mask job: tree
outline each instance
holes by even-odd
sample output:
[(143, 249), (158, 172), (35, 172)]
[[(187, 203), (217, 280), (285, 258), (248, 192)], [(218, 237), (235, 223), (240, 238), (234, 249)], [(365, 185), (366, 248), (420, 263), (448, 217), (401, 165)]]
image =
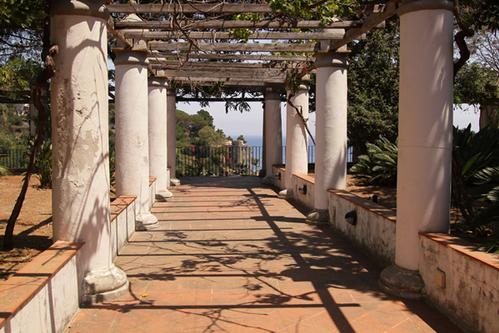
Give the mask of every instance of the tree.
[(13, 57), (18, 57), (24, 59), (31, 59), (39, 62), (42, 46), (42, 37), (45, 19), (47, 16), (47, 1), (43, 0), (0, 0), (0, 64), (4, 63)]
[(35, 78), (30, 86), (31, 90), (31, 99), (39, 113), (37, 131), (29, 156), (28, 166), (20, 192), (6, 226), (3, 249), (8, 250), (13, 249), (13, 233), (15, 224), (21, 211), (31, 176), (35, 171), (37, 158), (46, 136), (46, 127), (48, 123), (48, 113), (44, 104), (41, 99), (42, 92), (48, 90), (48, 82), (55, 72), (53, 57), (57, 52), (57, 47), (50, 45), (49, 23), (47, 18), (48, 10), (48, 2), (40, 0), (23, 0), (19, 1), (4, 1), (0, 3), (0, 37), (2, 41), (2, 46), (0, 50), (0, 62), (5, 64), (5, 58), (14, 56), (32, 58), (41, 53), (41, 59), (44, 63), (44, 67)]
[(177, 121), (177, 129), (176, 133), (177, 137), (177, 147), (187, 147), (192, 145), (203, 146), (219, 146), (224, 144), (225, 140), (225, 135), (222, 130), (216, 130), (213, 124), (213, 117), (205, 110), (199, 110), (195, 115), (190, 115), (183, 111), (177, 109), (176, 113)]
[(387, 22), (386, 28), (369, 32), (367, 39), (351, 45), (352, 52), (349, 59), (348, 78), (348, 133), (349, 143), (353, 148), (355, 156), (367, 153), (365, 143), (376, 141), (381, 135), (393, 143), (397, 136), (399, 63), (399, 49), (398, 20), (394, 19)]
[(477, 62), (463, 66), (456, 76), (455, 89), (455, 103), (460, 104), (464, 103), (472, 105), (480, 109), (480, 129), (487, 127), (499, 128), (499, 87), (498, 83), (499, 77), (499, 73), (490, 68), (484, 66)]

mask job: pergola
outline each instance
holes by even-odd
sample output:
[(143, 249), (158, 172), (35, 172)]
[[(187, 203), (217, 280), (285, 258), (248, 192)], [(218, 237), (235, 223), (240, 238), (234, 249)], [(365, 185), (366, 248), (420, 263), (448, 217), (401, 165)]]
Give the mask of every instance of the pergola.
[[(315, 210), (307, 217), (311, 222), (322, 223), (329, 220), (327, 189), (346, 189), (347, 123), (347, 46), (394, 15), (400, 15), (400, 90), (398, 162), (396, 264), (382, 272), (381, 281), (387, 290), (403, 295), (418, 293), (425, 287), (418, 273), (418, 232), (447, 232), (449, 224), (452, 136), (452, 92), (453, 70), (452, 56), (453, 2), (444, 0), (390, 0), (378, 5), (367, 6), (357, 20), (337, 20), (328, 24), (319, 21), (291, 20), (281, 13), (275, 13), (266, 2), (171, 2), (160, 4), (119, 4), (95, 0), (55, 0), (51, 9), (52, 43), (59, 47), (55, 57), (56, 73), (51, 83), (54, 183), (53, 206), (54, 240), (85, 241), (81, 265), (85, 274), (82, 290), (86, 298), (117, 294), (126, 289), (127, 276), (112, 263), (109, 245), (109, 186), (108, 105), (108, 32), (118, 41), (112, 50), (115, 55), (116, 151), (116, 194), (137, 195), (137, 223), (143, 228), (153, 228), (158, 221), (150, 211), (148, 176), (157, 177), (158, 195), (165, 199), (172, 195), (168, 190), (175, 176), (175, 117), (177, 89), (184, 87), (218, 87), (263, 94), (264, 106), (265, 170), (267, 179), (272, 177), (272, 165), (281, 163), (280, 148), (282, 144), (280, 106), (283, 91), (287, 101), (286, 174), (307, 173), (307, 122), (309, 103), (308, 75), (312, 69), (316, 74), (316, 127)], [(233, 20), (234, 14), (260, 14), (259, 20)], [(235, 29), (246, 29), (248, 42), (241, 42)], [(294, 190), (287, 179), (283, 196)]]

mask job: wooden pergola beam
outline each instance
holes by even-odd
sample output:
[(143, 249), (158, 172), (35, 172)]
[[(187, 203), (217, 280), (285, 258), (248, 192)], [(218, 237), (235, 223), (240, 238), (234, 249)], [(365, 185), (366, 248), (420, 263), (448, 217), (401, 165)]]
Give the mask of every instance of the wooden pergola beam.
[(167, 51), (183, 51), (200, 52), (221, 51), (232, 52), (236, 51), (247, 52), (315, 52), (315, 43), (292, 44), (290, 43), (209, 43), (201, 42), (194, 45), (188, 42), (173, 42), (151, 41), (147, 43), (150, 50)]
[[(196, 59), (219, 60), (226, 60), (249, 61), (260, 61), (283, 62), (299, 62), (314, 61), (315, 58), (313, 56), (290, 55), (246, 54), (205, 54), (193, 53), (188, 55), (188, 59)], [(148, 60), (154, 60), (155, 59), (159, 61), (164, 60), (177, 60), (184, 61), (187, 57), (186, 53), (175, 54), (167, 53), (155, 53), (153, 52)]]
[(368, 32), (378, 26), (391, 17), (397, 14), (398, 5), (400, 2), (400, 0), (390, 0), (387, 4), (383, 5), (376, 5), (372, 13), (366, 18), (361, 26), (350, 30), (346, 31), (345, 36), (341, 40), (337, 41), (331, 41), (331, 50), (337, 50), (342, 47), (355, 40), (360, 36)]
[(224, 3), (185, 3), (181, 4), (168, 2), (163, 4), (109, 4), (105, 6), (111, 13), (146, 13), (169, 14), (192, 14), (196, 13), (213, 14), (228, 14), (251, 13), (271, 13), (272, 10), (268, 4), (254, 4), (242, 3), (238, 4)]
[(217, 68), (208, 68), (204, 69), (200, 68), (192, 69), (187, 68), (187, 69), (182, 68), (178, 69), (153, 69), (158, 77), (176, 78), (179, 77), (192, 78), (190, 77), (199, 78), (204, 78), (217, 81), (227, 79), (259, 80), (265, 82), (284, 82), (286, 79), (286, 73), (280, 69), (268, 68), (243, 69), (241, 68), (225, 68), (221, 66)]
[(269, 64), (257, 63), (224, 62), (191, 61), (186, 62), (172, 61), (165, 61), (152, 58), (149, 58), (151, 68), (172, 69), (176, 69), (181, 68), (185, 70), (198, 69), (205, 69), (209, 68), (219, 70), (217, 69), (242, 70), (265, 69), (279, 69), (279, 70), (283, 67), (277, 64), (274, 66), (270, 66)]
[(271, 85), (279, 85), (283, 86), (286, 81), (284, 77), (272, 78), (269, 77), (260, 79), (256, 79), (237, 77), (230, 77), (218, 78), (203, 76), (197, 76), (193, 75), (187, 76), (168, 76), (166, 72), (159, 70), (155, 70), (155, 77), (168, 79), (170, 82), (175, 83), (186, 85), (201, 85), (212, 86), (220, 83), (225, 86), (232, 87), (265, 87)]
[[(232, 39), (239, 39), (231, 32), (188, 32), (184, 33), (173, 31), (124, 31), (123, 34), (126, 38), (149, 40), (188, 39), (194, 40), (201, 39), (215, 40)], [(275, 32), (263, 31), (252, 33), (248, 36), (248, 39), (269, 40), (341, 40), (344, 35), (344, 30), (339, 30), (336, 32)]]
[(322, 29), (330, 29), (339, 28), (346, 29), (361, 26), (362, 21), (343, 21), (330, 23), (325, 25), (320, 21), (316, 20), (308, 21), (289, 22), (273, 20), (250, 21), (240, 20), (202, 20), (198, 21), (183, 21), (179, 22), (180, 27), (172, 25), (171, 21), (153, 21), (131, 22), (119, 21), (114, 23), (117, 29), (158, 29), (170, 31), (181, 28), (185, 30), (202, 29), (225, 29), (244, 28), (255, 29), (259, 28), (284, 29), (294, 28), (313, 29), (321, 28)]

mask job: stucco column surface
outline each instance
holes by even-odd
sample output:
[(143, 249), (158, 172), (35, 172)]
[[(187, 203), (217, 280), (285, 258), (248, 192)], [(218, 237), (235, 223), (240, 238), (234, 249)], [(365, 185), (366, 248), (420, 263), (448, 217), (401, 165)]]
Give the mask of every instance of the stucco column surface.
[(285, 164), (286, 172), (285, 183), (286, 189), (280, 192), (281, 197), (289, 196), (292, 190), (291, 185), (292, 174), (297, 173), (308, 174), (308, 168), (307, 141), (308, 134), (304, 123), (308, 120), (309, 106), (309, 100), (308, 87), (302, 83), (295, 92), (287, 91), (288, 98), (286, 116), (286, 166)]
[(106, 25), (107, 15), (103, 6), (104, 1), (59, 1), (51, 6), (51, 42), (58, 47), (58, 54), (54, 56), (56, 70), (51, 82), (53, 169), (52, 179), (53, 183), (52, 202), (54, 240), (85, 243), (78, 255), (78, 276), (81, 301), (85, 303), (114, 298), (128, 291), (128, 283), (125, 273), (112, 264), (110, 221), (110, 183), (109, 160), (108, 121), (107, 30)]
[(149, 81), (149, 92), (148, 96), (149, 102), (149, 117), (148, 121), (149, 125), (149, 171), (150, 175), (156, 177), (156, 183), (157, 189), (156, 198), (164, 202), (168, 198), (172, 197), (172, 193), (168, 190), (167, 167), (167, 136), (167, 85), (164, 79), (151, 78)]
[(167, 161), (169, 170), (170, 178), (170, 185), (176, 186), (180, 185), (180, 181), (176, 177), (176, 93), (175, 89), (167, 89), (167, 122), (168, 126), (167, 133), (167, 151), (168, 156)]
[(414, 1), (402, 6), (400, 16), (400, 84), (397, 195), (397, 217), (395, 267), (390, 267), (382, 273), (381, 279), (389, 289), (398, 283), (391, 273), (403, 271), (403, 274), (417, 276), (419, 253), (419, 232), (448, 232), (451, 186), (452, 130), (453, 76), (453, 24), (452, 1)]
[(273, 177), (272, 170), (273, 165), (280, 164), (282, 163), (282, 155), (281, 151), (282, 147), (282, 125), (280, 105), (280, 94), (271, 90), (266, 90), (264, 97), (265, 98), (264, 111), (264, 137), (265, 143), (264, 148), (265, 160), (265, 179), (270, 181), (269, 177)]
[(329, 222), (327, 189), (346, 189), (347, 160), (346, 162), (347, 151), (347, 63), (346, 56), (338, 53), (331, 53), (318, 54), (316, 58), (317, 73), (316, 80), (316, 161), (315, 165), (314, 210), (308, 217), (308, 222), (325, 223)]
[(133, 195), (137, 197), (136, 214), (136, 220), (139, 227), (151, 227), (157, 223), (157, 218), (150, 211), (149, 172), (149, 149), (148, 126), (148, 73), (146, 65), (147, 54), (145, 52), (123, 51), (118, 53), (115, 60), (116, 94), (115, 98), (116, 103), (116, 195)]

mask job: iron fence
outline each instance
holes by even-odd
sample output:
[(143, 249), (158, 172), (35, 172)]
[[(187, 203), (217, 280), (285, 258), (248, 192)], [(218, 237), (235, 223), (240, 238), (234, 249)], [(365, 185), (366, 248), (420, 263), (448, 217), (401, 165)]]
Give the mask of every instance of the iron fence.
[(5, 151), (0, 151), (0, 165), (5, 167), (11, 170), (26, 170), (28, 158), (26, 149), (9, 149)]
[[(307, 149), (308, 164), (314, 164), (316, 161), (316, 147), (315, 145), (309, 145)], [(353, 163), (353, 147), (349, 146), (347, 150), (347, 163)], [(285, 163), (286, 157), (286, 148), (284, 145), (282, 148), (282, 159), (283, 163)]]
[(184, 148), (177, 148), (176, 155), (176, 170), (178, 176), (224, 176), (235, 175), (256, 176), (262, 168), (263, 154), (262, 146), (223, 146), (219, 147), (199, 146), (191, 146)]

